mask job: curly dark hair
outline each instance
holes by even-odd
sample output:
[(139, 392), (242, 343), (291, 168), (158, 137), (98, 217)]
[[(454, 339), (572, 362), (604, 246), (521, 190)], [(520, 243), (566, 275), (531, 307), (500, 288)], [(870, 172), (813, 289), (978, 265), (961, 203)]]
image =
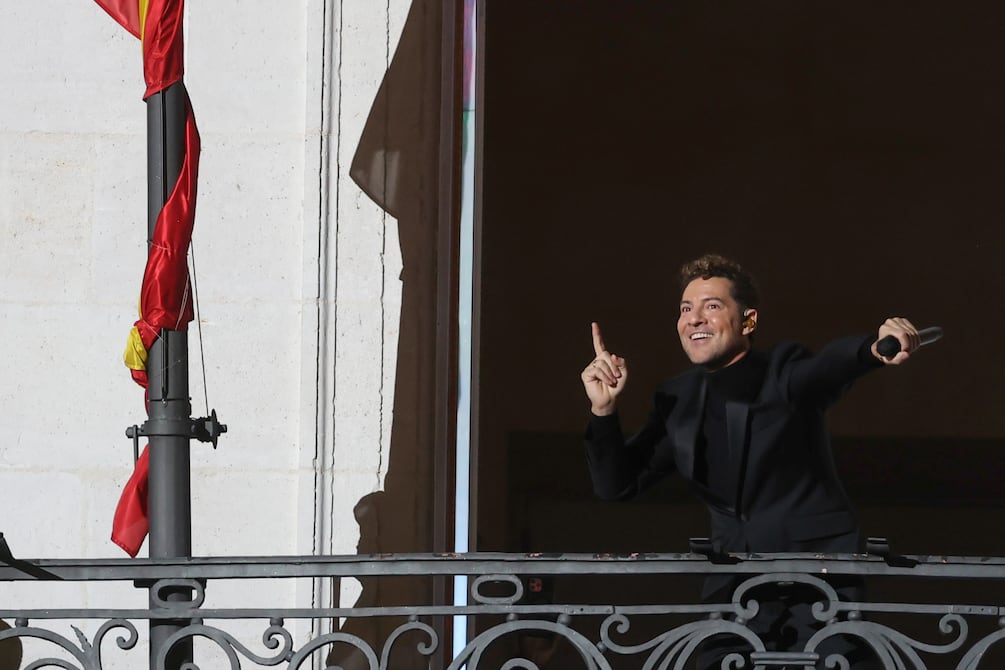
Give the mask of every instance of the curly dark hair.
[(706, 254), (681, 266), (680, 272), (681, 290), (685, 289), (690, 282), (698, 278), (707, 279), (714, 277), (720, 277), (730, 280), (732, 284), (730, 293), (732, 297), (739, 305), (744, 310), (758, 307), (760, 300), (759, 290), (753, 276), (738, 263), (717, 254)]

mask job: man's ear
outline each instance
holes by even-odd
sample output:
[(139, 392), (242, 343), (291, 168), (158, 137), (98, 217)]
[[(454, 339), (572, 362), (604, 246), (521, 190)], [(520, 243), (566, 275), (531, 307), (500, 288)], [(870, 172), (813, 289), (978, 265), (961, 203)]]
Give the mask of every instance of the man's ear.
[(742, 335), (750, 335), (756, 330), (758, 313), (756, 309), (748, 309), (743, 311), (742, 332), (741, 330)]

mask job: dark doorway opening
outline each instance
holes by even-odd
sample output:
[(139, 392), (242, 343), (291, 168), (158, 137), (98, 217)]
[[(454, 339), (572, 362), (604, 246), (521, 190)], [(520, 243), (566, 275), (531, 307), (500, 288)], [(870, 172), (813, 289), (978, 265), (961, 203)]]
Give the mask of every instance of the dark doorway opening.
[(628, 358), (632, 382), (620, 406), (625, 429), (642, 422), (656, 381), (686, 368), (676, 337), (677, 267), (707, 250), (735, 257), (755, 272), (765, 295), (758, 346), (794, 338), (814, 348), (839, 335), (873, 331), (887, 315), (945, 327), (946, 338), (901, 369), (880, 371), (858, 384), (831, 415), (837, 457), (866, 534), (887, 536), (901, 552), (1005, 555), (1004, 510), (998, 492), (1005, 476), (1002, 331), (1005, 273), (1002, 269), (1005, 163), (1005, 43), (999, 38), (1004, 11), (1000, 3), (890, 2), (629, 2), (509, 0), (485, 3), (480, 301), (478, 359), (477, 551), (686, 551), (688, 537), (707, 533), (705, 514), (675, 481), (630, 505), (601, 503), (591, 496), (580, 440), (589, 410), (577, 376), (592, 357), (589, 321), (600, 321), (611, 349)]

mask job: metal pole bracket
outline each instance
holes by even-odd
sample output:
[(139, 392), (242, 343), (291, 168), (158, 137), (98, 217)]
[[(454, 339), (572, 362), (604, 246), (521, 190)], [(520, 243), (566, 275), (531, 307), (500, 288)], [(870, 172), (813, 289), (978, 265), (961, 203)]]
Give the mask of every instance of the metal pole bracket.
[(140, 426), (132, 426), (126, 429), (126, 436), (136, 442), (139, 437), (179, 437), (193, 439), (203, 442), (211, 442), (215, 450), (220, 435), (227, 432), (227, 425), (219, 423), (215, 409), (213, 409), (210, 417), (182, 419), (149, 419)]

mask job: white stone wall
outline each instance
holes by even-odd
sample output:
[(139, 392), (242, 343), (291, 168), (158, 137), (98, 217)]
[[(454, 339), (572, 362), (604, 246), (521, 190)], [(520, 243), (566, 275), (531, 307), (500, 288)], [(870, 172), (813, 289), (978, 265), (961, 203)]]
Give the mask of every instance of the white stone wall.
[[(358, 535), (351, 508), (362, 495), (381, 487), (390, 435), (400, 292), (400, 257), (394, 223), (347, 178), (347, 167), (407, 12), (408, 0), (375, 3), (370, 0), (217, 0), (187, 3), (186, 80), (203, 140), (194, 246), (201, 319), (190, 331), (193, 414), (207, 412), (200, 359), (202, 343), (209, 404), (230, 428), (216, 451), (199, 443), (192, 446), (193, 548), (194, 555), (354, 553)], [(12, 4), (0, 22), (0, 81), (4, 102), (0, 120), (0, 337), (0, 527), (16, 557), (124, 557), (108, 538), (116, 500), (131, 470), (131, 447), (123, 429), (143, 420), (143, 396), (120, 359), (133, 320), (145, 258), (145, 115), (139, 43), (91, 1)], [(142, 604), (144, 593), (77, 585), (63, 607)], [(323, 602), (324, 584), (256, 588), (260, 605)], [(46, 606), (36, 589), (0, 584), (0, 608)], [(245, 585), (216, 585), (211, 596), (221, 606)], [(343, 600), (354, 597), (349, 582)]]

